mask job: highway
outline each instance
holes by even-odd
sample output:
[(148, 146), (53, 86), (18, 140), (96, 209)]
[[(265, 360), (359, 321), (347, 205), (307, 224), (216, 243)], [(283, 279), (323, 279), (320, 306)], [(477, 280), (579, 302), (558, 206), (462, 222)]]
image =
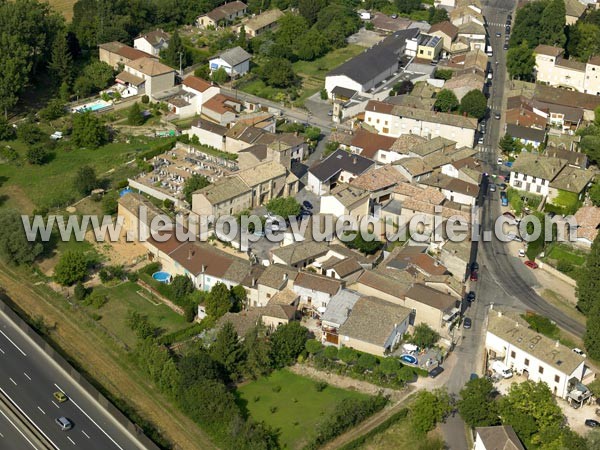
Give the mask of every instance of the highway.
[[(56, 449), (66, 449), (131, 450), (145, 448), (119, 424), (90, 396), (80, 387), (0, 310), (0, 390), (44, 437)], [(15, 439), (24, 438), (0, 415), (0, 433), (10, 433), (12, 442), (20, 449), (29, 448), (24, 444), (19, 445)], [(61, 431), (54, 419), (62, 416), (69, 418), (73, 423), (73, 428), (68, 431)], [(67, 394), (69, 400), (61, 404), (53, 397), (53, 393), (60, 390)], [(10, 448), (3, 445), (4, 441), (0, 437), (0, 449)]]

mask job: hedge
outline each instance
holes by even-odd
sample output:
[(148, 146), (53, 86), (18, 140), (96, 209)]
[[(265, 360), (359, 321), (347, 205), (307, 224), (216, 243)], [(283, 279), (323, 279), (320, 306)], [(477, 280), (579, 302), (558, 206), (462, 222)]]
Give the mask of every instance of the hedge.
[(142, 161), (145, 160), (149, 160), (167, 151), (172, 149), (175, 145), (176, 139), (170, 139), (166, 141), (161, 143), (154, 146), (150, 149), (140, 153), (137, 155), (137, 159)]
[(407, 417), (409, 412), (409, 408), (403, 408), (397, 412), (368, 432), (347, 444), (341, 447), (340, 446), (340, 450), (355, 450), (363, 448), (364, 444), (378, 434), (388, 429), (392, 425)]
[(208, 328), (209, 320), (208, 323), (206, 318), (201, 323), (195, 323), (189, 327), (166, 334), (160, 336), (157, 340), (158, 344), (169, 345), (175, 343), (184, 341), (200, 333)]

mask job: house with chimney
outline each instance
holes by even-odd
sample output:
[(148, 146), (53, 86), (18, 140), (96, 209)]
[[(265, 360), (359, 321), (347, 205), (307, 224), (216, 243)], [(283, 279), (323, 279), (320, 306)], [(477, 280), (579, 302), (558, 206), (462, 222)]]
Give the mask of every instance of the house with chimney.
[(357, 154), (352, 154), (344, 150), (338, 149), (322, 161), (315, 164), (308, 170), (308, 179), (306, 188), (310, 191), (318, 195), (326, 195), (340, 183), (351, 183), (353, 179), (365, 172), (376, 163), (372, 160)]
[(134, 41), (134, 48), (135, 48), (150, 54), (153, 56), (158, 57), (160, 52), (168, 48), (170, 38), (170, 34), (161, 29), (157, 29), (150, 32), (139, 35)]

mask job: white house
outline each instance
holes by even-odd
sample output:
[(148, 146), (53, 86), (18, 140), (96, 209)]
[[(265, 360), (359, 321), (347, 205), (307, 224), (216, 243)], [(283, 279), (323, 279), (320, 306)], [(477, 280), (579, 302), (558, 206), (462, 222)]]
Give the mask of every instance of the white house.
[(511, 168), (509, 185), (516, 189), (540, 195), (546, 197), (549, 193), (551, 181), (555, 179), (561, 171), (567, 164), (566, 160), (546, 156), (535, 153), (521, 152)]
[(228, 75), (233, 78), (244, 75), (249, 71), (251, 55), (239, 46), (224, 51), (210, 59), (209, 62), (210, 71), (213, 72), (221, 68), (224, 68)]
[(183, 80), (180, 93), (174, 97), (170, 97), (167, 101), (170, 111), (177, 115), (180, 119), (194, 116), (200, 114), (202, 109), (202, 105), (211, 98), (220, 93), (220, 88), (201, 78), (193, 76), (189, 76)]
[(315, 164), (309, 169), (308, 176), (307, 189), (319, 195), (326, 195), (340, 182), (345, 183), (349, 183), (355, 178), (369, 169), (375, 162), (356, 154), (351, 154), (344, 150), (338, 149), (330, 155), (324, 160)]
[(143, 34), (137, 37), (134, 41), (134, 48), (138, 49), (154, 56), (159, 56), (160, 52), (168, 47), (170, 36), (169, 34), (160, 29), (159, 29)]
[(546, 131), (534, 128), (527, 127), (513, 124), (507, 124), (506, 129), (506, 133), (512, 137), (519, 140), (522, 144), (527, 145), (531, 145), (534, 149), (538, 149), (540, 145), (545, 142), (546, 135)]
[(365, 111), (365, 123), (376, 129), (378, 133), (388, 136), (398, 137), (404, 134), (413, 134), (431, 139), (435, 137), (443, 137), (455, 141), (457, 148), (464, 147), (472, 148), (474, 144), (475, 134), (477, 123), (476, 119), (462, 116), (387, 103), (374, 100), (370, 100), (367, 104)]
[(369, 207), (370, 193), (363, 189), (348, 184), (344, 184), (336, 187), (327, 195), (322, 196), (320, 207), (320, 214), (331, 214), (336, 217), (351, 216), (357, 220), (357, 224), (361, 218), (369, 215)]
[(514, 430), (509, 424), (504, 426), (477, 427), (475, 431), (476, 436), (473, 450), (526, 450)]
[(300, 302), (299, 306), (306, 311), (310, 311), (321, 315), (326, 309), (331, 298), (339, 292), (342, 287), (342, 282), (338, 280), (328, 277), (322, 275), (318, 275), (306, 272), (299, 272), (294, 281), (293, 290), (300, 298)]
[(555, 395), (566, 399), (568, 395), (583, 378), (586, 371), (585, 357), (578, 354), (562, 344), (540, 334), (529, 328), (528, 324), (517, 315), (509, 316), (499, 311), (491, 310), (488, 319), (488, 328), (486, 334), (486, 347), (489, 365), (494, 360), (501, 361), (516, 373), (521, 374), (536, 382), (544, 381)]

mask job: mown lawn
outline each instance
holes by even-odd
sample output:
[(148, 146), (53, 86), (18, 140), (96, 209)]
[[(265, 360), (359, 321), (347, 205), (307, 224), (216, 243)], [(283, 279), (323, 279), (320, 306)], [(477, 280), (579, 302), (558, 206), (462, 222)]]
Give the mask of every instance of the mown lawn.
[[(136, 342), (136, 337), (128, 326), (126, 320), (128, 311), (133, 310), (146, 315), (152, 325), (160, 328), (165, 334), (185, 328), (189, 325), (183, 317), (155, 299), (149, 300), (137, 293), (142, 290), (136, 283), (126, 282), (113, 287), (105, 286), (95, 288), (96, 291), (106, 294), (110, 298), (108, 302), (98, 310), (89, 307), (91, 312), (101, 315), (100, 323), (123, 342), (133, 348)], [(145, 293), (146, 297), (151, 298), (150, 293)]]
[(255, 420), (262, 421), (276, 429), (280, 430), (280, 444), (282, 448), (297, 449), (304, 447), (315, 435), (315, 430), (318, 424), (331, 412), (335, 410), (337, 404), (344, 398), (368, 398), (366, 394), (344, 390), (329, 386), (320, 392), (316, 388), (316, 381), (292, 373), (286, 370), (280, 370), (267, 377), (248, 383), (238, 389), (239, 401), (242, 406), (246, 408)]
[(575, 266), (581, 266), (585, 264), (587, 255), (583, 252), (572, 248), (566, 245), (554, 244), (550, 249), (547, 254), (547, 258), (551, 260), (560, 261), (564, 261), (569, 263)]
[(298, 61), (293, 64), (294, 69), (298, 74), (310, 77), (312, 76), (324, 79), (327, 72), (340, 65), (350, 59), (363, 52), (366, 48), (356, 45), (348, 45), (342, 48), (333, 50), (321, 57), (313, 61)]
[[(136, 167), (124, 167), (124, 163), (134, 158), (136, 153), (146, 150), (160, 143), (158, 139), (152, 140), (136, 140), (129, 143), (112, 143), (94, 150), (84, 149), (66, 150), (60, 146), (54, 151), (54, 157), (49, 163), (39, 166), (28, 164), (25, 159), (26, 146), (18, 141), (0, 142), (0, 147), (9, 145), (18, 151), (21, 156), (20, 161), (0, 164), (0, 198), (5, 206), (11, 206), (29, 214), (34, 208), (66, 206), (82, 196), (74, 190), (72, 181), (77, 171), (81, 166), (90, 165), (95, 169), (98, 177), (112, 180), (123, 179), (137, 172)], [(117, 170), (109, 172), (112, 168)]]

